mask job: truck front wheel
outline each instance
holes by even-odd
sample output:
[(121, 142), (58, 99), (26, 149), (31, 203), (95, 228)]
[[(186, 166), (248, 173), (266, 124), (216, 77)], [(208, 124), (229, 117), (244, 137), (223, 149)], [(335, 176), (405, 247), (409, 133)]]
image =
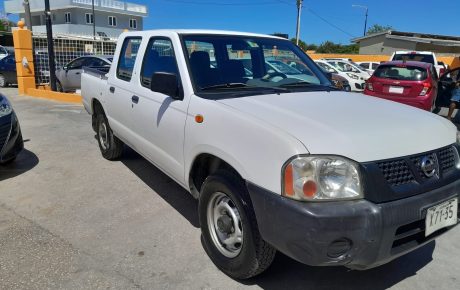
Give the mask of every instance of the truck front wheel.
[(116, 137), (113, 133), (110, 127), (107, 119), (104, 114), (98, 113), (96, 117), (96, 129), (97, 138), (101, 153), (102, 153), (103, 157), (109, 160), (115, 160), (119, 158), (122, 154), (123, 146), (123, 142)]
[(255, 217), (245, 185), (237, 176), (225, 171), (220, 171), (206, 179), (202, 187), (199, 202), (199, 215), (202, 234), (202, 239), (205, 250), (215, 265), (225, 273), (230, 276), (237, 279), (246, 279), (258, 275), (268, 268), (272, 262), (277, 251), (263, 240), (258, 231)]

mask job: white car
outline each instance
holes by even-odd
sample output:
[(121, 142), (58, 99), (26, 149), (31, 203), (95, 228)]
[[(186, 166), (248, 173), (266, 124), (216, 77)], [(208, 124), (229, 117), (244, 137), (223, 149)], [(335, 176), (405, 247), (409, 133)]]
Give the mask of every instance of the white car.
[(327, 61), (323, 60), (316, 60), (315, 62), (324, 69), (329, 72), (337, 74), (345, 78), (346, 78), (350, 85), (352, 91), (359, 92), (360, 92), (364, 91), (365, 87), (365, 81), (363, 77), (359, 74), (358, 74), (351, 72), (346, 72), (335, 66)]
[(435, 53), (428, 51), (397, 51), (395, 52), (394, 52), (390, 59), (390, 61), (418, 61), (422, 62), (431, 63), (436, 69), (436, 71), (439, 77), (443, 75), (446, 70), (446, 67), (442, 64), (444, 63), (438, 62), (438, 61)]
[(324, 60), (331, 64), (335, 67), (342, 71), (347, 72), (351, 72), (359, 75), (365, 80), (369, 79), (371, 75), (372, 74), (368, 71), (362, 68), (357, 64), (351, 61), (347, 61), (330, 59), (322, 59)]
[(364, 62), (356, 62), (360, 67), (368, 71), (372, 74), (380, 64), (380, 62), (377, 62), (368, 61)]
[[(424, 245), (457, 224), (460, 181), (460, 161), (456, 127), (444, 118), (415, 108), (376, 98), (335, 90), (322, 70), (301, 50), (289, 40), (272, 36), (237, 32), (200, 30), (154, 30), (122, 33), (118, 41), (113, 63), (108, 74), (85, 68), (82, 77), (82, 94), (84, 107), (92, 117), (92, 122), (102, 156), (109, 160), (121, 158), (125, 143), (159, 168), (198, 200), (198, 212), (204, 249), (216, 266), (232, 278), (244, 279), (262, 273), (272, 262), (278, 250), (300, 262), (314, 266), (344, 266), (356, 269), (364, 269), (378, 266)], [(301, 61), (314, 75), (315, 83), (303, 81), (277, 72), (268, 72), (264, 63), (273, 53)], [(251, 60), (252, 77), (247, 79), (242, 58)], [(193, 243), (185, 239), (182, 244), (184, 252)], [(216, 55), (216, 67), (211, 67), (211, 58)], [(151, 223), (165, 223), (163, 219)], [(178, 230), (171, 226), (171, 234)]]

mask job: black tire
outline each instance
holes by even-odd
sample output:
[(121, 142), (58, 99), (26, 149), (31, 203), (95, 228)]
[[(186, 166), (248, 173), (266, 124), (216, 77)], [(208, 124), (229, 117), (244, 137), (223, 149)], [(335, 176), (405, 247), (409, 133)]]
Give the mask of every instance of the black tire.
[(108, 160), (116, 160), (120, 158), (122, 154), (123, 146), (123, 142), (116, 137), (113, 133), (110, 127), (107, 119), (105, 115), (99, 112), (96, 117), (96, 134), (98, 143), (103, 157)]
[[(217, 173), (207, 178), (202, 187), (199, 202), (199, 217), (202, 234), (202, 240), (204, 248), (210, 258), (217, 267), (232, 278), (241, 279), (247, 279), (255, 276), (266, 270), (271, 264), (277, 251), (270, 245), (262, 239), (258, 230), (255, 214), (246, 188), (243, 181), (233, 174), (226, 171), (218, 171)], [(224, 193), (238, 210), (241, 222), (242, 234), (243, 239), (241, 244), (241, 248), (236, 257), (229, 258), (222, 253), (215, 244), (211, 235), (208, 219), (208, 207), (212, 202), (214, 195)], [(232, 223), (233, 228), (236, 223)]]

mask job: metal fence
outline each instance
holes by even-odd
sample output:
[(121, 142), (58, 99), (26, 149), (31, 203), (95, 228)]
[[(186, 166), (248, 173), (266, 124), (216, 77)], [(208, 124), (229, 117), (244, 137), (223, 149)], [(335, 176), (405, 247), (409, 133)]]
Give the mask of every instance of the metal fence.
[[(55, 61), (56, 69), (62, 68), (65, 65), (76, 58), (89, 55), (113, 55), (116, 47), (116, 41), (106, 40), (108, 39), (94, 40), (86, 38), (64, 37), (58, 37), (53, 37), (53, 42), (55, 54)], [(48, 45), (46, 35), (34, 35), (33, 38), (34, 56), (35, 76), (37, 84), (49, 84), (50, 78), (48, 49)]]

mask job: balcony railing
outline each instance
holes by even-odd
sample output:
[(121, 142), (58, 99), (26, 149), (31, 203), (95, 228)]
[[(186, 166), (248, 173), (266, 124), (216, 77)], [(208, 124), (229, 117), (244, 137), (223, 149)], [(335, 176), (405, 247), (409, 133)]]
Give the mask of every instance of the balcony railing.
[[(112, 0), (94, 0), (94, 4), (96, 7), (100, 6), (100, 7), (126, 11), (138, 13), (147, 14), (147, 7), (143, 5), (136, 4), (128, 2)], [(92, 5), (93, 0), (72, 0), (73, 3), (78, 4), (88, 5)]]

